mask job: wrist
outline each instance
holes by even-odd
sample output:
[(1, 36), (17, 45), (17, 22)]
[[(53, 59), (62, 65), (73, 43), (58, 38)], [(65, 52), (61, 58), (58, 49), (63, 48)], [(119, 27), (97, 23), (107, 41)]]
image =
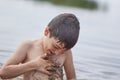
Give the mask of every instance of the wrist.
[(39, 68), (41, 66), (35, 61), (37, 60), (32, 60), (30, 66), (33, 67), (31, 68), (35, 70)]
[(28, 62), (27, 62), (30, 70), (35, 70), (36, 68), (36, 64), (33, 60)]

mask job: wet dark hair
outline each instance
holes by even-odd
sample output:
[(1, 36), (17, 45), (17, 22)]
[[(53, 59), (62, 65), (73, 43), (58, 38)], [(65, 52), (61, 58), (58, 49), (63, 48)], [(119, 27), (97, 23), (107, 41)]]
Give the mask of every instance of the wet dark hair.
[(78, 39), (79, 33), (80, 28), (78, 19), (76, 17), (74, 14), (66, 13), (62, 13), (64, 14), (61, 14), (52, 19), (50, 23), (48, 25), (50, 32), (50, 38), (53, 37), (56, 39), (58, 39), (62, 44), (63, 42), (65, 46), (63, 46), (67, 49), (69, 49), (73, 47), (76, 43)]

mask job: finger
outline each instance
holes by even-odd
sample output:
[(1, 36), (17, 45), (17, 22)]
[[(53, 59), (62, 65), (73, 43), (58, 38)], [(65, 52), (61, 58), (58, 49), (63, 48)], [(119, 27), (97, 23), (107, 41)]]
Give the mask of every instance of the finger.
[(50, 63), (46, 66), (54, 67), (56, 65), (51, 62), (48, 62)]
[(45, 58), (47, 56), (46, 52), (45, 54), (41, 56), (41, 58)]
[(44, 59), (47, 60), (48, 60), (48, 56), (45, 52), (45, 54), (40, 57)]
[(53, 67), (46, 67), (46, 70), (49, 71), (55, 71)]
[(51, 75), (51, 73), (45, 69), (42, 69), (41, 72), (48, 75)]
[(51, 60), (46, 60), (46, 61), (47, 64), (45, 64), (49, 66), (53, 65), (53, 62), (49, 61)]

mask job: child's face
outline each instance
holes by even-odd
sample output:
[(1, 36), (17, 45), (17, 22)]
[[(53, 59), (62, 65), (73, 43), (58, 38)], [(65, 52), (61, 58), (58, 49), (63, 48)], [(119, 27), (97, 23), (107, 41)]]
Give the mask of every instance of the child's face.
[(49, 35), (50, 37), (50, 33), (48, 28), (46, 28), (44, 34), (44, 40), (43, 45), (44, 43), (43, 47), (44, 45), (44, 51), (49, 55), (58, 55), (64, 53), (64, 51), (66, 51), (65, 47), (64, 49), (64, 44), (60, 42), (58, 41), (60, 40), (58, 40), (53, 37), (50, 38)]

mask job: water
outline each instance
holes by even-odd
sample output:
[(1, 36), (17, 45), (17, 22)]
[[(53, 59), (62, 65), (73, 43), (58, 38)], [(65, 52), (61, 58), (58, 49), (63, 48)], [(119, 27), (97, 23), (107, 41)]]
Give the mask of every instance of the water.
[[(13, 0), (0, 0), (0, 63), (4, 63), (8, 58), (15, 50), (20, 43), (25, 40), (30, 39), (32, 40), (40, 38), (43, 34), (43, 31), (45, 27), (52, 18), (61, 13), (66, 12), (70, 12), (75, 14), (79, 18), (81, 25), (81, 29), (80, 36), (78, 42), (74, 48), (73, 49), (73, 55), (74, 63), (78, 80), (119, 80), (120, 78), (120, 30), (120, 23), (120, 9), (119, 11), (120, 4), (119, 6), (120, 1), (116, 0), (110, 0), (105, 2), (108, 4), (108, 11), (104, 12), (98, 10), (94, 11), (87, 10), (69, 7), (56, 6), (48, 3), (37, 3), (32, 1), (28, 1), (20, 0), (19, 1)], [(100, 0), (103, 1), (105, 0)]]

